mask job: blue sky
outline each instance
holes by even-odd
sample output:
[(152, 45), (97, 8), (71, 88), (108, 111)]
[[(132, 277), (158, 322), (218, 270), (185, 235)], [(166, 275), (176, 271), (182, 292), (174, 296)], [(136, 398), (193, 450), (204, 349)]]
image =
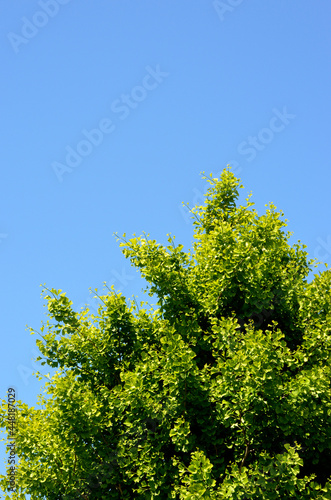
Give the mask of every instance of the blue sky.
[[(163, 244), (169, 232), (188, 249), (192, 240), (192, 224), (180, 202), (201, 203), (207, 185), (200, 177), (200, 171), (217, 174), (230, 162), (245, 186), (244, 195), (252, 191), (257, 210), (262, 214), (270, 201), (283, 210), (294, 235), (292, 240), (305, 242), (310, 256), (331, 264), (330, 149), (331, 84), (330, 57), (331, 38), (330, 25), (331, 6), (329, 0), (291, 2), (258, 0), (190, 1), (123, 0), (119, 2), (100, 0), (18, 0), (0, 5), (1, 111), (0, 133), (2, 148), (0, 213), (1, 305), (1, 398), (5, 398), (8, 387), (15, 387), (19, 399), (35, 406), (42, 384), (31, 373), (39, 367), (31, 360), (38, 355), (35, 345), (36, 337), (29, 334), (25, 325), (38, 329), (45, 318), (40, 284), (66, 291), (78, 310), (90, 300), (89, 287), (101, 289), (104, 281), (129, 297), (140, 294), (144, 283), (122, 254), (113, 232), (139, 235), (144, 231)], [(4, 473), (4, 449), (2, 445), (0, 471)]]

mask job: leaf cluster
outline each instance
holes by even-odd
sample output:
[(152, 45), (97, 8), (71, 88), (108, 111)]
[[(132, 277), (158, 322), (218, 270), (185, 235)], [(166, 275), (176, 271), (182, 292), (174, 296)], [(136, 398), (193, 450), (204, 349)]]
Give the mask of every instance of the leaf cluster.
[[(16, 449), (19, 460), (16, 491), (11, 498), (22, 499), (27, 492), (34, 499), (222, 499), (276, 499), (293, 498), (322, 500), (331, 498), (331, 401), (330, 378), (331, 334), (331, 274), (328, 269), (308, 283), (307, 278), (314, 264), (301, 244), (289, 245), (290, 233), (284, 230), (287, 222), (273, 204), (269, 204), (264, 215), (258, 216), (249, 195), (244, 206), (237, 206), (240, 181), (226, 168), (220, 178), (204, 177), (209, 183), (205, 205), (194, 207), (194, 245), (188, 253), (170, 236), (166, 247), (146, 236), (120, 239), (123, 253), (139, 271), (148, 284), (148, 293), (157, 297), (156, 307), (126, 299), (112, 288), (99, 297), (98, 314), (92, 314), (87, 308), (79, 313), (73, 310), (72, 303), (61, 290), (44, 290), (50, 319), (43, 326), (37, 344), (41, 354), (39, 360), (58, 371), (47, 381), (37, 409), (18, 401)], [(8, 429), (6, 401), (2, 401), (0, 425)], [(0, 482), (4, 491), (9, 485), (4, 475)]]

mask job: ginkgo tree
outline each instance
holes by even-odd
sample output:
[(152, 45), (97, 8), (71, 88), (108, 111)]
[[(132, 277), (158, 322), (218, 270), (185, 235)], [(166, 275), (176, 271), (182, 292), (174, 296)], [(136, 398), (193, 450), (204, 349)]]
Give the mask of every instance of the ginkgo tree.
[[(227, 167), (219, 178), (205, 177), (209, 184), (205, 204), (191, 209), (194, 227), (192, 250), (187, 252), (170, 236), (167, 247), (146, 236), (119, 239), (123, 252), (147, 282), (146, 292), (158, 300), (154, 307), (127, 299), (112, 288), (99, 294), (99, 309), (95, 315), (87, 307), (79, 312), (74, 311), (72, 303), (61, 290), (44, 289), (50, 319), (42, 325), (37, 342), (41, 362), (57, 370), (48, 380), (36, 408), (18, 400), (15, 445), (19, 462), (16, 472), (16, 487), (10, 498), (23, 500), (28, 493), (32, 499), (183, 499), (331, 499), (331, 273), (327, 268), (309, 280), (308, 275), (317, 264), (309, 259), (302, 243), (288, 244), (291, 233), (284, 230), (288, 222), (273, 204), (268, 204), (264, 215), (258, 215), (249, 195), (243, 206), (238, 204), (240, 182)], [(8, 432), (8, 401), (2, 400), (0, 425)], [(4, 492), (9, 486), (9, 476), (1, 476), (1, 486)]]

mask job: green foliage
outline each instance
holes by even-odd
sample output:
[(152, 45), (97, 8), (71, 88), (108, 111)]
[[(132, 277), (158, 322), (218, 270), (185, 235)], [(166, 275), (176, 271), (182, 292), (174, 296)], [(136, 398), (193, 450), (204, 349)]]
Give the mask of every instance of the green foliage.
[[(239, 182), (229, 169), (224, 169), (220, 179), (206, 178), (210, 184), (205, 205), (193, 208), (195, 242), (189, 253), (170, 236), (168, 247), (158, 244), (145, 235), (120, 242), (123, 252), (148, 283), (148, 293), (157, 297), (157, 309), (126, 299), (112, 289), (99, 296), (100, 304), (97, 315), (87, 309), (78, 313), (61, 290), (44, 290), (50, 318), (41, 328), (41, 340), (37, 340), (41, 363), (57, 369), (56, 375), (47, 380), (37, 408), (30, 408), (22, 402), (17, 402), (17, 491), (10, 498), (23, 499), (29, 493), (32, 499), (193, 499), (331, 499), (331, 367), (331, 274), (328, 269), (308, 283), (307, 278), (313, 266), (300, 242), (291, 246), (282, 213), (270, 203), (264, 215), (258, 216), (249, 197), (244, 206), (237, 206)], [(7, 404), (2, 400), (0, 424), (6, 430)], [(4, 492), (9, 484), (4, 475), (0, 484)]]

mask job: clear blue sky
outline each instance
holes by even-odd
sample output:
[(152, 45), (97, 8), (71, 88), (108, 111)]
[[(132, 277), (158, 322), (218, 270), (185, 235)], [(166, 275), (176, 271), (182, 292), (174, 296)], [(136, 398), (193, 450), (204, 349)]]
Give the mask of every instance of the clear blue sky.
[[(329, 0), (291, 2), (256, 0), (193, 1), (111, 0), (14, 0), (0, 5), (1, 109), (0, 135), (1, 142), (0, 252), (1, 266), (1, 362), (0, 395), (5, 398), (8, 386), (15, 386), (19, 399), (35, 406), (42, 383), (33, 377), (36, 336), (29, 336), (26, 325), (38, 329), (45, 318), (40, 284), (63, 289), (78, 309), (89, 301), (89, 287), (102, 289), (102, 282), (113, 284), (126, 295), (140, 294), (144, 284), (122, 254), (112, 232), (141, 234), (144, 230), (159, 242), (166, 242), (166, 233), (171, 233), (188, 248), (192, 239), (192, 226), (180, 202), (200, 203), (206, 186), (200, 175), (201, 171), (218, 173), (231, 162), (261, 214), (270, 200), (283, 210), (296, 239), (306, 244), (309, 254), (331, 264), (330, 151), (330, 89), (331, 5)], [(4, 472), (2, 452), (0, 471)]]

